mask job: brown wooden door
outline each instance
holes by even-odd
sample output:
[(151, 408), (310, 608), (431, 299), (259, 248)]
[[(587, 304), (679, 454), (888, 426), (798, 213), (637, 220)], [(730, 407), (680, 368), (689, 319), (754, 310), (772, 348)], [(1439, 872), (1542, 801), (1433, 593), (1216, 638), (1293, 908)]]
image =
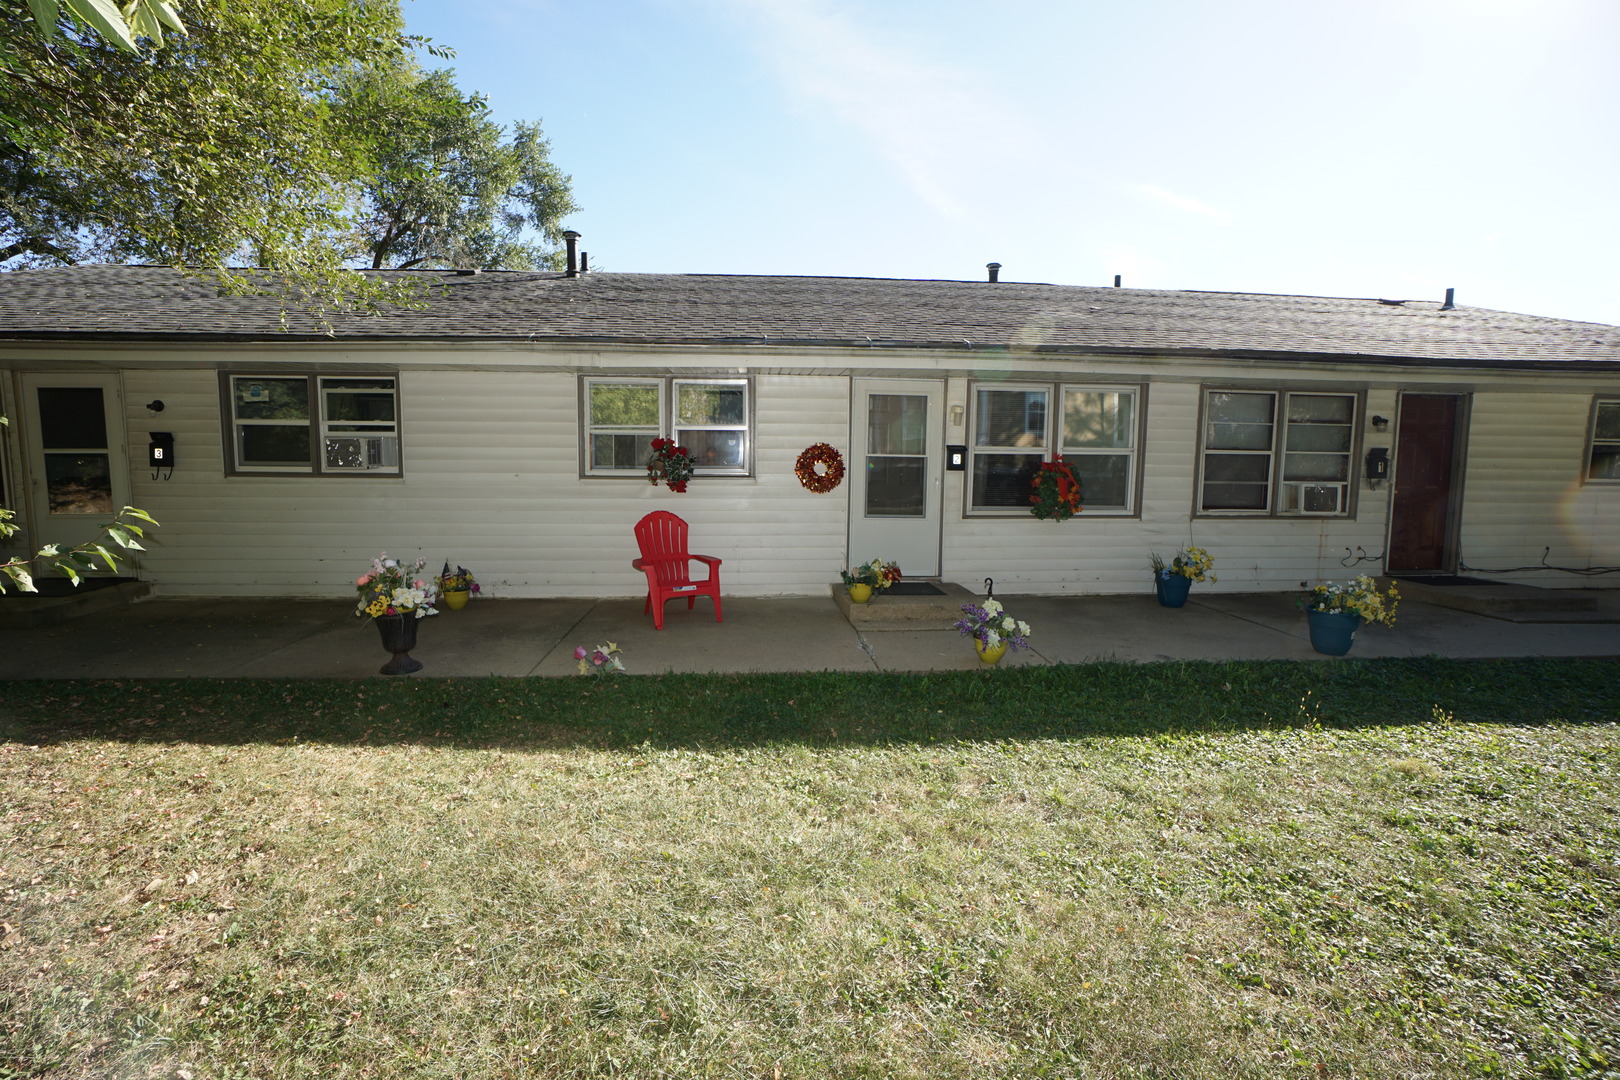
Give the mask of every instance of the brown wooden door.
[(1453, 395), (1402, 394), (1395, 450), (1395, 472), (1388, 555), (1385, 563), (1387, 572), (1454, 572), (1456, 565), (1454, 545), (1460, 476), (1458, 452), (1460, 398)]

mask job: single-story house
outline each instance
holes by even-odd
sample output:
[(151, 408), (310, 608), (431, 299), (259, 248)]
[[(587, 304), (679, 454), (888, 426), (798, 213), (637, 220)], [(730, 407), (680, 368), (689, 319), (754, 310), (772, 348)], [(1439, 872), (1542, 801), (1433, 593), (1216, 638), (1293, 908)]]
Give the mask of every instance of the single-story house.
[[(139, 505), (162, 523), (133, 570), (160, 596), (352, 596), (353, 580), (379, 551), (468, 567), (496, 597), (633, 596), (643, 589), (631, 527), (651, 509), (672, 509), (690, 522), (693, 549), (722, 556), (728, 595), (823, 594), (845, 567), (877, 558), (898, 562), (905, 575), (1034, 595), (1150, 592), (1149, 557), (1197, 544), (1214, 554), (1220, 591), (1281, 591), (1362, 573), (1492, 574), (1499, 580), (1563, 587), (1620, 583), (1620, 488), (1620, 328), (1416, 300), (1356, 299), (970, 281), (569, 272), (382, 271), (423, 284), (424, 305), (319, 319), (286, 312), (274, 297), (221, 295), (210, 278), (159, 267), (93, 265), (0, 273), (0, 404), (13, 421), (4, 431), (0, 502), (18, 511), (19, 544), (85, 538), (120, 505)], [(1060, 453), (1083, 479), (1083, 512), (1064, 522), (1031, 516), (1029, 474)], [(684, 494), (647, 480), (649, 445), (663, 435), (692, 450), (697, 473)], [(848, 473), (832, 491), (809, 491), (795, 467), (809, 446), (836, 448)]]

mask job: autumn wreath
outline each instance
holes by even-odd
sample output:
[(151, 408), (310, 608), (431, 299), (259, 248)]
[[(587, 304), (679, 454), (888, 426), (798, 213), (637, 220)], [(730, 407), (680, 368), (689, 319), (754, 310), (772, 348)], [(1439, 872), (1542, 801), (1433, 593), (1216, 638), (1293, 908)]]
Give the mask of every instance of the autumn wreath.
[(1081, 510), (1081, 482), (1071, 466), (1059, 455), (1055, 455), (1052, 461), (1043, 463), (1031, 482), (1033, 493), (1030, 497), (1031, 513), (1041, 520), (1066, 520)]
[(841, 482), (845, 474), (845, 464), (839, 452), (829, 444), (817, 443), (804, 450), (796, 460), (795, 473), (802, 485), (813, 493), (826, 493), (836, 488)]

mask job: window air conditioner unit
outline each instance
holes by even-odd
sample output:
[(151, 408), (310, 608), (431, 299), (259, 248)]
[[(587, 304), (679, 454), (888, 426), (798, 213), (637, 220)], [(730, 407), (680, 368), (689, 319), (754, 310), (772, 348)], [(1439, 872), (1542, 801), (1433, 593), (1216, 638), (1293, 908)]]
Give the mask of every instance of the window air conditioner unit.
[(356, 436), (327, 437), (325, 441), (326, 451), (326, 468), (333, 469), (369, 470), (374, 469), (394, 469), (398, 467), (398, 437), (390, 435), (364, 435)]
[(1290, 482), (1283, 484), (1283, 511), (1307, 515), (1336, 515), (1344, 512), (1347, 485), (1339, 483)]

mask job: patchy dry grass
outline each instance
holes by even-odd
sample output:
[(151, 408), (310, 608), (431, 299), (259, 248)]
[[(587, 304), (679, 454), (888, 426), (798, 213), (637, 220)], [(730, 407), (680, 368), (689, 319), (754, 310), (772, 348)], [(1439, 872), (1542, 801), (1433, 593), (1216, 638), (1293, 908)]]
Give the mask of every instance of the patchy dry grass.
[(7, 684), (0, 708), (0, 1077), (1213, 1077), (1613, 1076), (1620, 1063), (1620, 736), (1613, 662), (1110, 666), (935, 676), (680, 677), (569, 682)]

